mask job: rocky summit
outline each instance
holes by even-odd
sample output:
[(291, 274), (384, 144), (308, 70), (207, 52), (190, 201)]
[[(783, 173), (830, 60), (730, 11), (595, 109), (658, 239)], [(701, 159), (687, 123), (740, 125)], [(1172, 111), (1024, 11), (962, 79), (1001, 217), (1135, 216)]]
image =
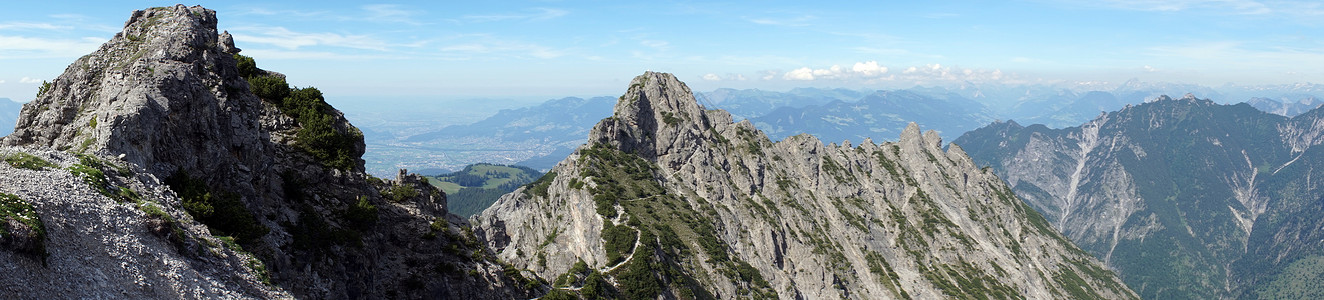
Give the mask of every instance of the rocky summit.
[(812, 136), (799, 135), (774, 143), (746, 120), (735, 124), (727, 112), (700, 108), (688, 87), (670, 74), (649, 72), (635, 78), (617, 102), (613, 116), (595, 125), (587, 142), (535, 183), (504, 196), (475, 219), (477, 235), (504, 261), (548, 279), (553, 288), (544, 298), (595, 297), (650, 298), (923, 299), (966, 297), (1055, 299), (1136, 298), (1135, 294), (1097, 260), (1069, 243), (1038, 213), (1020, 201), (990, 169), (980, 169), (955, 145), (944, 152), (941, 139), (932, 130), (924, 134), (912, 123), (894, 143), (824, 144)]
[(117, 35), (94, 52), (77, 60), (23, 108), (14, 133), (0, 140), (5, 161), (0, 166), (2, 214), (0, 268), (0, 289), (20, 298), (298, 297), (319, 299), (364, 298), (523, 298), (539, 284), (496, 262), (477, 243), (464, 220), (445, 211), (445, 196), (419, 176), (405, 173), (390, 181), (363, 174), (363, 135), (314, 88), (290, 88), (281, 74), (260, 69), (253, 58), (242, 56), (228, 33), (218, 33), (215, 11), (179, 5), (135, 11)]
[(1188, 94), (1181, 98), (1159, 97), (1152, 101), (1105, 114), (1077, 127), (1050, 129), (1042, 125), (1022, 126), (1014, 122), (996, 123), (965, 134), (955, 142), (967, 146), (976, 163), (988, 165), (1009, 182), (1016, 194), (1045, 215), (1048, 221), (1080, 246), (1104, 261), (1143, 297), (1154, 299), (1313, 299), (1324, 297), (1324, 288), (1317, 282), (1324, 270), (1324, 209), (1318, 192), (1324, 185), (1312, 179), (1324, 166), (1324, 110), (1316, 109), (1291, 118), (1259, 111), (1248, 104), (1222, 105)]

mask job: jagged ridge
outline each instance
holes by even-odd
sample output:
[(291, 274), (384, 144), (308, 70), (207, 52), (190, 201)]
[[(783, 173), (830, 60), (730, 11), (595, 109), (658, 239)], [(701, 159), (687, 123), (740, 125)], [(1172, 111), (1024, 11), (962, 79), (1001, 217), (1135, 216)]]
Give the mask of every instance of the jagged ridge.
[(922, 298), (975, 294), (996, 298), (1136, 297), (1109, 271), (1054, 232), (1039, 215), (1010, 194), (1011, 190), (989, 171), (977, 169), (958, 147), (943, 152), (937, 133), (922, 134), (912, 123), (895, 143), (829, 146), (806, 134), (773, 143), (747, 121), (735, 124), (724, 110), (706, 111), (697, 105), (688, 87), (669, 74), (650, 72), (635, 78), (616, 106), (615, 115), (596, 125), (588, 142), (536, 183), (507, 195), (476, 218), (479, 233), (503, 259), (553, 281), (556, 293), (605, 294), (633, 298), (710, 296), (720, 298)]

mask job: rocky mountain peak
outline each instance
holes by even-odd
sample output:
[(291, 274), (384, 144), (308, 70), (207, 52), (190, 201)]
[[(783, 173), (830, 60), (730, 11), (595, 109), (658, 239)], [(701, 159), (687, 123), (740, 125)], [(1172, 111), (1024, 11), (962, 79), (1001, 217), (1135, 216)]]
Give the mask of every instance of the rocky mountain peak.
[[(393, 181), (375, 178), (363, 173), (364, 136), (313, 87), (291, 88), (282, 74), (260, 69), (254, 58), (242, 56), (229, 33), (217, 33), (216, 12), (200, 7), (175, 6), (134, 11), (122, 31), (94, 52), (78, 59), (22, 109), (15, 132), (0, 141), (0, 152), (51, 153), (46, 159), (64, 161), (46, 174), (25, 173), (0, 165), (0, 182), (17, 182), (25, 185), (0, 184), (0, 193), (14, 193), (30, 202), (52, 227), (52, 261), (78, 263), (65, 257), (87, 253), (118, 254), (97, 244), (90, 250), (68, 245), (93, 243), (103, 238), (145, 239), (153, 244), (132, 255), (169, 257), (182, 256), (182, 264), (208, 275), (246, 268), (265, 275), (267, 281), (297, 297), (321, 299), (370, 298), (455, 298), (461, 295), (483, 298), (524, 298), (535, 283), (503, 271), (462, 229), (469, 225), (445, 210), (446, 196), (417, 175), (403, 174)], [(160, 237), (145, 236), (138, 224), (164, 221), (198, 229), (183, 234), (177, 228), (173, 244), (159, 244)], [(254, 254), (246, 261), (219, 261), (214, 258), (220, 237)], [(119, 214), (119, 218), (82, 216), (89, 210), (64, 206), (65, 201), (109, 211), (143, 211), (156, 220), (144, 220), (141, 213)], [(65, 275), (71, 265), (61, 264), (29, 281), (12, 281), (24, 286), (46, 286), (39, 279)], [(73, 289), (99, 292), (107, 286), (103, 281), (62, 279)], [(61, 190), (33, 194), (28, 187), (54, 175)], [(137, 269), (139, 263), (103, 255), (93, 259), (111, 261), (103, 265)], [(180, 288), (180, 277), (152, 279), (160, 285)], [(0, 275), (12, 278), (28, 273), (0, 267)], [(79, 178), (87, 179), (87, 185), (61, 183)], [(147, 204), (159, 205), (166, 213), (146, 210)], [(141, 185), (124, 177), (142, 177)], [(87, 222), (69, 224), (68, 218)], [(128, 228), (108, 233), (107, 228)]]
[[(690, 88), (671, 74), (650, 71), (633, 79), (628, 89), (618, 100), (612, 117), (596, 125), (590, 134), (589, 141), (616, 146), (620, 150), (641, 155), (643, 157), (654, 157), (693, 148), (695, 144), (711, 139), (716, 139), (714, 124), (730, 125), (731, 115), (723, 111), (706, 112), (696, 101)], [(753, 125), (746, 122), (744, 124), (751, 130)]]
[(5, 138), (2, 144), (39, 146), (83, 152), (104, 150), (111, 154), (123, 154), (126, 161), (150, 168), (158, 175), (166, 175), (179, 169), (218, 171), (223, 175), (259, 166), (271, 155), (268, 138), (273, 135), (261, 129), (260, 121), (265, 114), (269, 122), (284, 122), (247, 89), (248, 83), (236, 71), (234, 53), (238, 51), (229, 35), (217, 35), (215, 12), (198, 6), (188, 7), (178, 5), (135, 11), (123, 30), (96, 51), (77, 60), (33, 101), (23, 107), (15, 133)]

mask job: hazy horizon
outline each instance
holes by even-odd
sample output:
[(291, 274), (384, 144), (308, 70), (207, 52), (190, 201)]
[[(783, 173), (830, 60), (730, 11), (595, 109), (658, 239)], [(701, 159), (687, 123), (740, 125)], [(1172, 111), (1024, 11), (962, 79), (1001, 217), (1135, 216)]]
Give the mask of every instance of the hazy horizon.
[[(1088, 81), (1118, 83), (1131, 79), (1217, 86), (1225, 84), (1286, 84), (1324, 81), (1324, 54), (1318, 33), (1324, 9), (1317, 3), (1298, 1), (1097, 1), (1045, 0), (998, 3), (803, 3), (789, 2), (656, 3), (600, 3), (568, 2), (464, 3), (400, 2), (384, 4), (201, 1), (201, 5), (218, 12), (219, 28), (235, 35), (236, 44), (264, 68), (285, 73), (296, 86), (317, 86), (331, 98), (513, 99), (521, 103), (571, 96), (617, 95), (633, 77), (647, 70), (672, 72), (698, 92), (720, 88), (782, 90), (799, 87), (885, 89), (964, 82), (1022, 84)], [(54, 79), (70, 62), (90, 52), (117, 33), (132, 11), (147, 7), (86, 0), (63, 6), (37, 2), (8, 3), (0, 18), (0, 98), (30, 101), (41, 81)]]

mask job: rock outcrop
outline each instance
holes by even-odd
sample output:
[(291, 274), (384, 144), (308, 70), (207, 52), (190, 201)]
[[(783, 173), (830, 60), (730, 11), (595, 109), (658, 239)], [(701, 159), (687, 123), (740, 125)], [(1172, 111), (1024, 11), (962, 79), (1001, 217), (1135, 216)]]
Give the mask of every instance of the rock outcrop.
[(1247, 104), (1221, 105), (1189, 95), (1178, 99), (1162, 96), (1147, 103), (1104, 114), (1078, 127), (1051, 130), (1042, 125), (1022, 126), (1014, 122), (996, 123), (965, 134), (953, 143), (964, 145), (978, 164), (991, 166), (1017, 193), (1066, 236), (1110, 266), (1143, 297), (1155, 299), (1186, 298), (1316, 298), (1324, 295), (1319, 285), (1303, 283), (1320, 274), (1317, 267), (1324, 255), (1324, 206), (1319, 205), (1321, 183), (1311, 180), (1323, 158), (1319, 144), (1324, 141), (1324, 110), (1317, 109), (1292, 118), (1261, 112)]
[(924, 134), (912, 123), (895, 143), (826, 145), (805, 134), (774, 143), (748, 122), (733, 123), (727, 112), (700, 108), (688, 87), (669, 74), (650, 72), (635, 78), (616, 104), (614, 115), (595, 125), (586, 144), (536, 182), (504, 197), (474, 219), (481, 239), (496, 251), (498, 258), (552, 281), (551, 295), (612, 295), (627, 298), (799, 298), (922, 299), (975, 295), (997, 298), (1135, 298), (1134, 294), (1097, 261), (1055, 232), (1039, 214), (1024, 204), (990, 170), (978, 168), (957, 146), (943, 152), (941, 139), (933, 131)]
[[(41, 212), (50, 228), (61, 228), (89, 221), (89, 228), (111, 227), (109, 235), (152, 245), (135, 255), (175, 257), (161, 251), (181, 251), (182, 258), (161, 263), (195, 268), (196, 272), (227, 278), (241, 277), (244, 266), (228, 265), (205, 252), (187, 253), (217, 236), (230, 236), (270, 272), (272, 286), (303, 298), (524, 298), (531, 283), (489, 258), (467, 233), (468, 224), (445, 211), (445, 196), (416, 175), (403, 174), (394, 180), (379, 180), (363, 173), (363, 135), (312, 88), (290, 89), (281, 74), (259, 69), (253, 59), (241, 56), (228, 33), (217, 33), (215, 11), (180, 5), (135, 11), (122, 31), (96, 51), (75, 61), (38, 98), (24, 106), (15, 132), (0, 141), (3, 145), (64, 151), (117, 161), (129, 170), (129, 177), (160, 178), (172, 191), (143, 190), (136, 185), (113, 180), (98, 189), (110, 189), (109, 198), (121, 189), (151, 196), (186, 228), (195, 229), (172, 250), (160, 247), (163, 237), (140, 236), (144, 231), (125, 229), (146, 221), (131, 211), (135, 204), (110, 201), (81, 192), (69, 199), (5, 184), (0, 192), (21, 194)], [(5, 283), (40, 286), (68, 274), (67, 270), (98, 269), (107, 274), (136, 274), (153, 270), (125, 261), (118, 265), (54, 259), (61, 267), (48, 269), (4, 268), (6, 278), (32, 278)], [(67, 242), (95, 249), (97, 236), (82, 236), (52, 230), (52, 260)], [(117, 214), (70, 223), (73, 216), (96, 215), (88, 210), (69, 211), (63, 204), (70, 201), (98, 205)], [(199, 292), (202, 297), (222, 296), (232, 286), (263, 292), (264, 287), (245, 287), (251, 281), (233, 280)], [(75, 281), (68, 285), (89, 289), (88, 296), (114, 292), (111, 283), (62, 278)], [(186, 286), (191, 277), (163, 279), (163, 285)], [(55, 171), (49, 176), (68, 177), (69, 171)], [(276, 294), (242, 293), (259, 298), (280, 294)], [(50, 175), (24, 172), (15, 176)]]

